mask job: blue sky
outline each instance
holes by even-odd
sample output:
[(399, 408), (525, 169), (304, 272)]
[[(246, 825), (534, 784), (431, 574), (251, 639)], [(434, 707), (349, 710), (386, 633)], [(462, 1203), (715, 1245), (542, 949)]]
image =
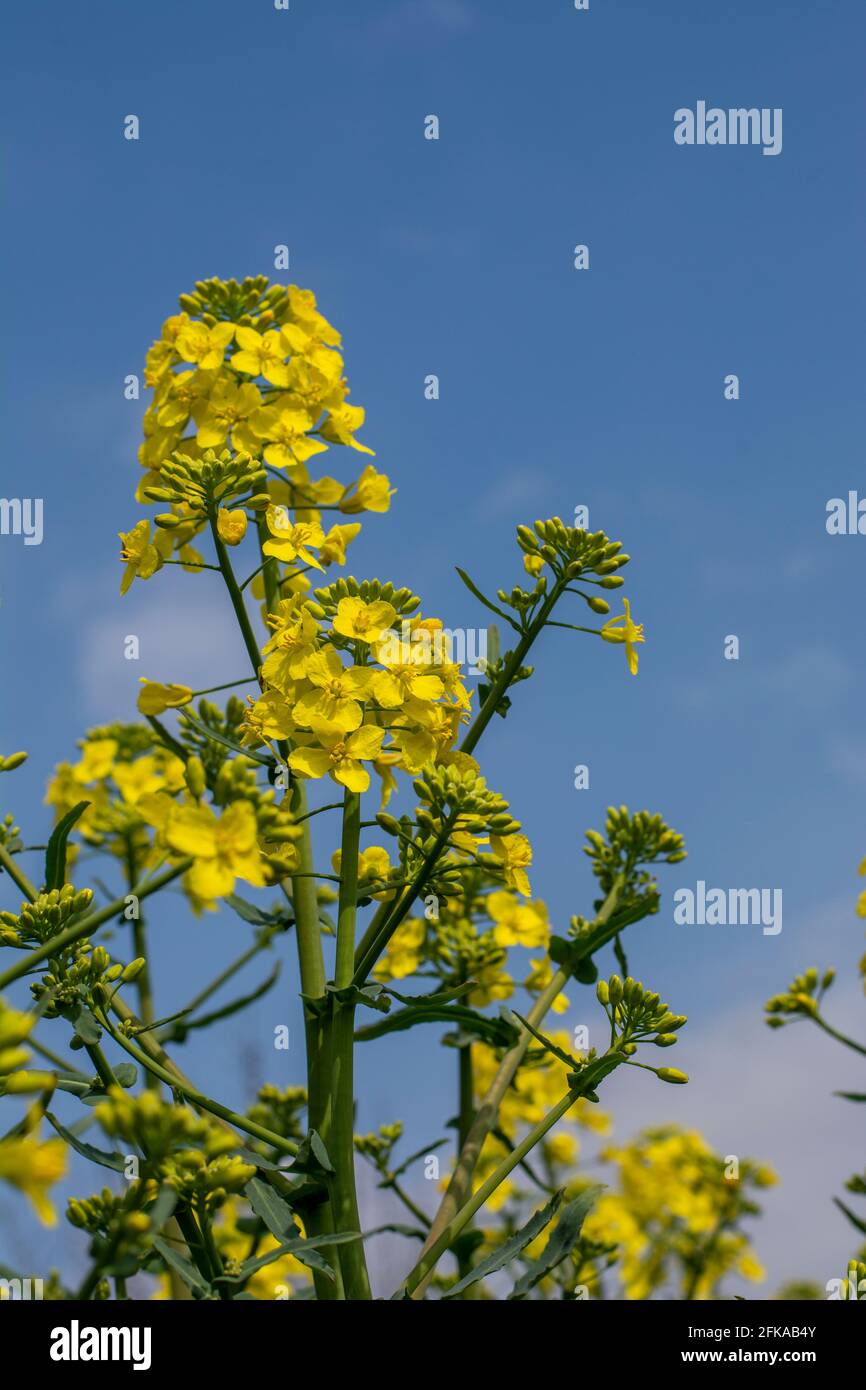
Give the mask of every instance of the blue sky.
[[(290, 280), (311, 288), (344, 335), (352, 399), (368, 409), (365, 437), (398, 490), (390, 516), (368, 520), (350, 569), (411, 585), (451, 628), (485, 621), (453, 570), (460, 563), (489, 591), (519, 579), (514, 524), (588, 505), (591, 519), (633, 555), (626, 591), (647, 634), (638, 679), (629, 678), (621, 651), (571, 633), (549, 632), (536, 655), (537, 673), (481, 746), (487, 780), (508, 797), (535, 845), (533, 884), (559, 926), (589, 906), (592, 883), (578, 844), (611, 801), (658, 810), (687, 837), (690, 859), (663, 875), (663, 911), (629, 943), (632, 969), (694, 1020), (679, 1050), (694, 1084), (673, 1095), (634, 1073), (604, 1096), (622, 1140), (640, 1124), (668, 1117), (699, 1125), (723, 1153), (755, 1153), (782, 1174), (757, 1241), (775, 1284), (795, 1274), (832, 1278), (852, 1245), (829, 1197), (862, 1161), (862, 1119), (828, 1092), (863, 1085), (853, 1061), (817, 1038), (770, 1035), (761, 1024), (761, 1003), (808, 963), (840, 967), (838, 1018), (855, 1030), (864, 1010), (853, 974), (864, 936), (853, 911), (864, 844), (862, 581), (865, 538), (826, 535), (826, 501), (866, 485), (862, 465), (862, 7), (849, 0), (793, 7), (780, 1), (596, 0), (581, 14), (568, 1), (372, 0), (295, 0), (284, 14), (264, 0), (69, 6), (52, 1), (5, 16), (9, 64), (3, 92), (5, 237), (4, 495), (44, 498), (44, 544), (0, 537), (3, 638), (2, 749), (29, 748), (32, 761), (2, 788), (31, 842), (45, 838), (44, 777), (88, 725), (132, 714), (139, 674), (201, 685), (243, 674), (243, 654), (213, 577), (164, 572), (120, 601), (116, 533), (132, 523), (142, 403), (125, 402), (122, 389), (181, 292), (202, 276), (273, 273), (273, 246), (290, 246)], [(398, 1049), (378, 1044), (361, 1060), (361, 1128), (404, 1113), (419, 1144), (453, 1108), (453, 1056), (417, 1035)], [(273, 1022), (298, 1023), (290, 954), (282, 990), (224, 1034), (188, 1046), (183, 1064), (203, 1084), (240, 1103), (259, 1079), (300, 1081), (301, 1051), (271, 1061)], [(243, 927), (225, 915), (195, 924), (169, 899), (153, 926), (164, 1010), (181, 1005), (203, 973), (243, 948)], [(697, 104), (783, 108), (784, 146), (775, 159), (752, 147), (682, 148), (673, 143), (673, 111)], [(712, 885), (783, 889), (784, 929), (674, 926), (670, 894), (701, 879)], [(122, 637), (141, 635), (141, 666), (122, 660)], [(34, 1229), (10, 1226), (7, 1254), (29, 1244)], [(569, 1023), (593, 1018), (587, 993), (577, 994)], [(590, 271), (573, 270), (574, 244), (590, 246)], [(590, 790), (573, 790), (574, 764), (589, 764)], [(121, 137), (127, 113), (141, 118), (139, 142)], [(439, 115), (440, 141), (423, 139), (424, 116)], [(726, 635), (739, 635), (740, 661), (722, 659)], [(427, 373), (440, 375), (441, 399), (424, 400)], [(740, 400), (723, 399), (726, 374), (740, 376)]]

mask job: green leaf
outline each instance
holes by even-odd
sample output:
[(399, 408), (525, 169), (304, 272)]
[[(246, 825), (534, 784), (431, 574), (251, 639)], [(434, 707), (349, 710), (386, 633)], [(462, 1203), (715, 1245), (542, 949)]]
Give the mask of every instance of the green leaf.
[(86, 1044), (94, 1045), (98, 1044), (102, 1036), (102, 1030), (91, 1012), (82, 1001), (77, 1000), (67, 1008), (61, 1010), (62, 1016), (73, 1025), (75, 1034)]
[(236, 894), (232, 893), (223, 900), (244, 920), (254, 925), (268, 927), (287, 924), (287, 915), (279, 909), (272, 912), (267, 912)]
[(66, 851), (68, 837), (76, 822), (91, 803), (87, 801), (81, 801), (74, 806), (58, 823), (51, 835), (46, 849), (45, 864), (45, 892), (62, 888), (66, 881)]
[(260, 1217), (272, 1235), (279, 1241), (285, 1241), (290, 1231), (297, 1231), (291, 1209), (268, 1183), (256, 1177), (251, 1179), (244, 1189), (245, 1194), (256, 1215)]
[(517, 622), (485, 596), (474, 583), (466, 572), (459, 567), (455, 566), (457, 572), (463, 582), (473, 595), (486, 607), (507, 622), (515, 631), (520, 632), (521, 630)]
[(329, 982), (326, 986), (326, 993), (332, 994), (341, 1004), (362, 1005), (383, 1013), (388, 1013), (391, 1008), (391, 1001), (382, 984), (374, 983), (359, 987), (352, 985), (340, 988)]
[(125, 1089), (132, 1087), (136, 1082), (138, 1074), (138, 1069), (136, 1065), (132, 1063), (122, 1063), (113, 1067), (114, 1075), (120, 1085)]
[(311, 1130), (301, 1143), (297, 1153), (288, 1170), (319, 1175), (328, 1174), (335, 1172), (324, 1143), (316, 1130)]
[(180, 1276), (191, 1290), (203, 1297), (213, 1297), (213, 1288), (192, 1264), (163, 1238), (155, 1234), (151, 1239), (154, 1247), (162, 1257), (166, 1264), (172, 1267)]
[(595, 1185), (587, 1189), (565, 1207), (541, 1254), (517, 1282), (508, 1297), (512, 1300), (523, 1298), (545, 1277), (551, 1273), (571, 1252), (580, 1237), (582, 1226), (586, 1216), (603, 1190), (602, 1185)]
[(46, 1117), (60, 1136), (78, 1153), (89, 1160), (113, 1171), (124, 1172), (127, 1160), (125, 1155), (100, 1150), (79, 1139), (62, 1125), (51, 1112), (46, 1111)]
[(353, 1242), (361, 1237), (356, 1233), (327, 1234), (305, 1239), (300, 1237), (286, 1242), (257, 1258), (245, 1261), (235, 1276), (222, 1276), (220, 1282), (232, 1283), (243, 1282), (254, 1273), (286, 1255), (290, 1254), (309, 1267), (325, 1273), (329, 1278), (334, 1279), (334, 1272), (331, 1266), (318, 1252), (320, 1248)]
[(539, 1032), (521, 1015), (515, 1011), (512, 1011), (514, 1015), (521, 1023), (546, 1050), (563, 1062), (572, 1070), (579, 1068), (581, 1064), (578, 1059), (552, 1043), (549, 1038)]
[(862, 1220), (852, 1211), (838, 1198), (834, 1196), (833, 1200), (835, 1204), (843, 1213), (854, 1226), (857, 1230), (866, 1235), (866, 1223)]
[(394, 1011), (381, 1021), (356, 1030), (354, 1036), (357, 1041), (369, 1041), (393, 1032), (406, 1030), (419, 1024), (434, 1023), (449, 1023), (469, 1036), (481, 1038), (495, 1046), (508, 1048), (519, 1039), (519, 1031), (509, 1022), (500, 1018), (486, 1016), (466, 1006), (458, 1005), (422, 1005), (418, 1004)]
[(225, 746), (237, 755), (259, 763), (275, 771), (276, 763), (274, 759), (262, 755), (249, 748), (243, 748), (217, 731), (202, 724), (184, 708), (180, 715), (182, 722), (187, 723), (208, 739)]
[(866, 1093), (840, 1092), (834, 1092), (834, 1095), (847, 1100), (861, 1103), (866, 1102)]
[(561, 1206), (563, 1198), (563, 1191), (558, 1191), (545, 1206), (533, 1215), (524, 1227), (513, 1234), (455, 1285), (443, 1293), (442, 1298), (453, 1298), (478, 1281), (498, 1271), (518, 1255), (534, 1240), (549, 1223)]

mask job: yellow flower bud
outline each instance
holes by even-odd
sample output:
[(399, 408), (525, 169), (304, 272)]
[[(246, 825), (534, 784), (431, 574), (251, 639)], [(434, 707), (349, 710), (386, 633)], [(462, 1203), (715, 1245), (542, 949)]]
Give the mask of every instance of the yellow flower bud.
[(243, 539), (246, 533), (248, 522), (246, 514), (242, 509), (229, 510), (221, 508), (217, 516), (217, 528), (220, 538), (225, 544), (233, 546), (238, 545)]

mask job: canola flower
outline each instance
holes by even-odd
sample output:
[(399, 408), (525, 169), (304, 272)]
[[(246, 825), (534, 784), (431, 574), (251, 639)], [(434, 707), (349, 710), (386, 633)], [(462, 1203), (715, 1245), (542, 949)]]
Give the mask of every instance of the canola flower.
[[(632, 675), (644, 634), (630, 612), (607, 619), (629, 559), (620, 542), (549, 517), (516, 528), (518, 582), (489, 596), (458, 569), (475, 603), (493, 617), (483, 678), (473, 686), (450, 648), (445, 618), (425, 611), (420, 596), (400, 583), (340, 575), (367, 515), (385, 516), (398, 490), (371, 460), (364, 409), (350, 400), (342, 339), (308, 290), (259, 278), (198, 281), (148, 351), (137, 505), (154, 509), (121, 532), (122, 589), (168, 577), (221, 586), (248, 663), (209, 691), (194, 691), (181, 668), (141, 680), (137, 722), (89, 730), (75, 759), (56, 768), (45, 798), (56, 819), (40, 891), (19, 868), (23, 843), (11, 819), (0, 836), (0, 863), (26, 901), (0, 917), (0, 941), (14, 958), (0, 985), (31, 975), (42, 1016), (61, 1021), (86, 1067), (33, 1072), (13, 1050), (5, 1089), (57, 1088), (84, 1099), (107, 1137), (135, 1153), (140, 1175), (120, 1196), (109, 1191), (72, 1201), (67, 1218), (90, 1237), (91, 1268), (78, 1292), (84, 1298), (124, 1293), (128, 1269), (157, 1275), (157, 1292), (222, 1298), (295, 1296), (311, 1282), (318, 1300), (371, 1298), (354, 1161), (372, 1161), (385, 1188), (423, 1224), (398, 1293), (413, 1298), (464, 1286), (487, 1297), (477, 1252), (495, 1246), (529, 1200), (522, 1178), (537, 1164), (557, 1193), (527, 1256), (536, 1259), (564, 1200), (601, 1206), (578, 1172), (579, 1134), (608, 1128), (597, 1093), (620, 1066), (639, 1066), (672, 1085), (688, 1080), (682, 1070), (636, 1060), (653, 1046), (671, 1047), (685, 1021), (631, 976), (598, 982), (599, 1043), (575, 1052), (570, 1032), (543, 1030), (598, 973), (594, 957), (659, 906), (653, 866), (683, 859), (683, 839), (656, 815), (612, 807), (603, 831), (589, 831), (587, 851), (599, 898), (563, 930), (534, 891), (533, 846), (512, 806), (485, 778), (480, 743), (493, 719), (511, 719), (539, 639), (566, 640), (563, 629), (624, 646)], [(457, 1089), (456, 1147), (437, 1211), (423, 1212), (405, 1187), (400, 1125), (355, 1137), (354, 1050), (431, 1023), (443, 1025)], [(292, 990), (304, 997), (307, 1086), (264, 1089), (244, 1114), (201, 1092), (175, 1056), (191, 1030), (218, 1025), (273, 989), (279, 970), (238, 998), (212, 999), (249, 961), (276, 951), (286, 968), (286, 934), (296, 958)], [(150, 932), (151, 895), (177, 884), (192, 910), (236, 912), (247, 934), (245, 949), (210, 982), (192, 982), (186, 1009), (160, 1020), (150, 973), (160, 934)], [(618, 1215), (592, 1238), (574, 1233), (569, 1278), (593, 1260), (616, 1260)], [(103, 909), (69, 875), (87, 874), (93, 855), (104, 856), (123, 892)], [(62, 1128), (27, 1189), (41, 1203), (65, 1144)], [(128, 934), (128, 963), (92, 940), (107, 923)], [(336, 842), (324, 872), (310, 822)], [(582, 604), (602, 627), (572, 622)], [(551, 1276), (541, 1273), (531, 1287), (548, 1294)]]

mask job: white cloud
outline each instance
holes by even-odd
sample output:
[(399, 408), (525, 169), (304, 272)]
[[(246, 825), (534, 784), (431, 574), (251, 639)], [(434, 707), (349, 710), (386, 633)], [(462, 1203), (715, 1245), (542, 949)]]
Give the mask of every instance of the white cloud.
[[(197, 576), (163, 571), (146, 585), (137, 583), (126, 597), (106, 605), (103, 597), (114, 588), (116, 578), (99, 586), (103, 601), (81, 632), (78, 650), (78, 679), (84, 716), (89, 723), (134, 717), (140, 677), (177, 682), (199, 689), (248, 676), (251, 667), (220, 577), (206, 573)], [(127, 660), (124, 655), (124, 641), (131, 634), (139, 638), (140, 660)]]

